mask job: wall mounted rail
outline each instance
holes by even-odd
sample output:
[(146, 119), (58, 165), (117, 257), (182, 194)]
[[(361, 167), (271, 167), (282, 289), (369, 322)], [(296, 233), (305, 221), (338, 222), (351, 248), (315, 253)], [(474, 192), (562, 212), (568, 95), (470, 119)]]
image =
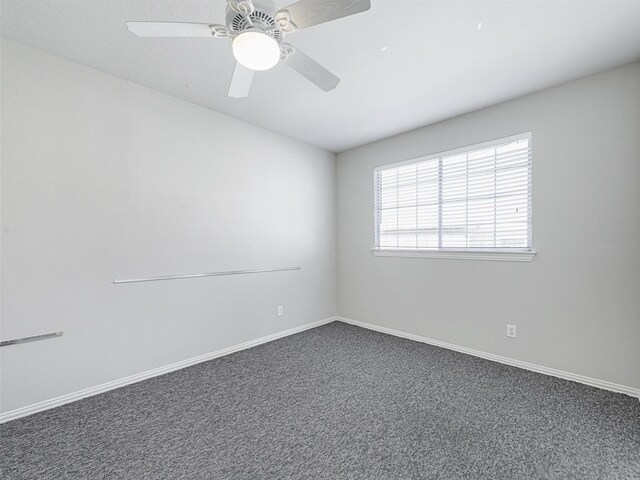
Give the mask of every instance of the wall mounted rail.
[(0, 342), (0, 347), (3, 347), (18, 344), (31, 342), (53, 338), (62, 336), (64, 332), (61, 331), (39, 335), (33, 336), (14, 339)]
[(235, 275), (253, 274), (301, 270), (300, 266), (295, 267), (288, 267), (268, 269), (241, 270), (233, 271), (225, 271), (206, 273), (186, 275), (161, 276), (141, 278), (127, 279), (113, 280), (113, 284), (118, 284), (137, 283), (159, 281), (198, 278)]

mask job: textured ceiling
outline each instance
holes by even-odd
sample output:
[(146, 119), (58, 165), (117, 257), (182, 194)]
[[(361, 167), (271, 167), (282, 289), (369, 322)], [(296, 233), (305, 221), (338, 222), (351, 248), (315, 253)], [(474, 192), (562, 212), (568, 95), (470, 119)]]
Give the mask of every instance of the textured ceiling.
[[(288, 35), (287, 40), (343, 79), (336, 90), (326, 94), (282, 64), (267, 72), (257, 72), (248, 99), (231, 99), (226, 96), (234, 65), (228, 40), (203, 38), (139, 38), (127, 31), (125, 20), (182, 21), (224, 23), (225, 0), (1, 0), (1, 16), (3, 36), (253, 123), (333, 152), (337, 152), (635, 60), (640, 59), (640, 0), (372, 0), (372, 10)], [(279, 0), (275, 3), (281, 8), (291, 2)]]

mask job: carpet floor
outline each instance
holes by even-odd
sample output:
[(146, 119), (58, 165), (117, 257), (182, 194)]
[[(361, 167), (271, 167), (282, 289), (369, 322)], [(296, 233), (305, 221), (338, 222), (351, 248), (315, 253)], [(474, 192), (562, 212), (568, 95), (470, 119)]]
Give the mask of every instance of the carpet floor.
[(335, 322), (306, 332), (0, 425), (0, 479), (291, 479), (509, 479), (640, 479), (640, 405), (638, 399), (527, 371), (435, 347)]

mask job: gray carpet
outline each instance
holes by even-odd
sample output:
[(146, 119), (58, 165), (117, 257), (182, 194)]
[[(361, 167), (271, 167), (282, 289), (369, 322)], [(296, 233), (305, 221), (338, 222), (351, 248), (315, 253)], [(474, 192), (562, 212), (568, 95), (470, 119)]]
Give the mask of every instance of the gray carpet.
[(0, 478), (5, 479), (489, 479), (640, 479), (640, 405), (639, 400), (336, 322), (313, 330), (2, 425), (0, 429)]

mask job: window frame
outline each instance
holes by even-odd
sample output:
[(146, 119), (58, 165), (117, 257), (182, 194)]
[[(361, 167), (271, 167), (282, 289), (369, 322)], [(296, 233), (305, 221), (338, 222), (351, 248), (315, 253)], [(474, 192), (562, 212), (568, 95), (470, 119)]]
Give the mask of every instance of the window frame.
[[(436, 258), (441, 259), (476, 260), (527, 262), (531, 262), (537, 253), (534, 248), (533, 225), (533, 136), (531, 131), (525, 132), (439, 152), (393, 163), (381, 165), (375, 168), (373, 178), (374, 206), (374, 245), (371, 250), (373, 255), (382, 257)], [(529, 143), (531, 164), (528, 184), (530, 199), (529, 228), (530, 247), (521, 249), (511, 248), (506, 249), (494, 248), (448, 248), (437, 248), (427, 249), (379, 247), (376, 242), (379, 237), (379, 213), (377, 181), (379, 171), (428, 161), (444, 157), (466, 153), (516, 141), (526, 139)]]

